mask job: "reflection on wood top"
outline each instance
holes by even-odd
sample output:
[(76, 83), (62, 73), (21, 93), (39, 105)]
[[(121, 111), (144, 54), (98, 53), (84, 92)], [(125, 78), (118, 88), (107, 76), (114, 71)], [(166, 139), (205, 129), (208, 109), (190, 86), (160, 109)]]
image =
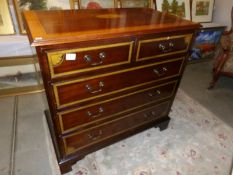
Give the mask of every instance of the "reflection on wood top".
[(168, 14), (159, 12), (151, 9), (136, 8), (134, 9), (112, 9), (90, 10), (67, 10), (45, 11), (25, 11), (24, 14), (27, 30), (32, 46), (41, 46), (51, 44), (57, 44), (97, 39), (124, 36), (131, 36), (132, 34), (153, 33), (158, 33), (162, 31), (174, 31), (186, 29), (195, 29), (199, 27), (199, 23), (194, 23)]

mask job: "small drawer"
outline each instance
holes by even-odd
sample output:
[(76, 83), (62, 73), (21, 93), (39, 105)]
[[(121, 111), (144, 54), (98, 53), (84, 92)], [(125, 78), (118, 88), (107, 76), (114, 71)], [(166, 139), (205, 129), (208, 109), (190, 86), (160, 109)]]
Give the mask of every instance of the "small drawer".
[(151, 87), (127, 94), (113, 98), (110, 100), (103, 101), (100, 103), (92, 105), (89, 107), (85, 107), (82, 109), (75, 109), (58, 113), (59, 121), (62, 133), (66, 133), (85, 125), (90, 125), (96, 121), (100, 122), (104, 119), (111, 118), (123, 114), (128, 113), (132, 111), (160, 100), (166, 99), (171, 97), (174, 93), (177, 81), (173, 81), (168, 83)]
[(150, 59), (153, 59), (158, 57), (187, 52), (188, 49), (192, 38), (192, 34), (186, 34), (188, 35), (169, 36), (168, 37), (156, 38), (141, 40), (139, 40), (138, 45), (136, 60), (139, 61)]
[(97, 98), (124, 92), (124, 91), (129, 90), (151, 84), (160, 80), (169, 78), (177, 76), (180, 74), (182, 66), (184, 59), (180, 58), (178, 59), (171, 60), (161, 63), (154, 63), (150, 65), (143, 65), (143, 66), (111, 73), (107, 74), (103, 74), (98, 76), (90, 77), (87, 79), (78, 79), (70, 81), (58, 83), (54, 84), (53, 87), (55, 95), (56, 104), (58, 108), (62, 108), (68, 106), (95, 99)]
[(105, 140), (118, 135), (127, 131), (138, 127), (148, 123), (152, 121), (167, 115), (170, 102), (171, 101), (167, 101), (152, 107), (133, 113), (130, 114), (112, 121), (98, 126), (78, 133), (76, 133), (69, 135), (63, 137), (62, 141), (64, 144), (65, 150), (65, 154), (68, 155), (75, 152), (83, 149), (94, 144)]
[(52, 78), (83, 72), (88, 71), (104, 68), (130, 63), (131, 59), (133, 45), (134, 41), (119, 43), (112, 44), (80, 48), (70, 50), (58, 51), (52, 51), (47, 53), (47, 55), (49, 66), (51, 77)]

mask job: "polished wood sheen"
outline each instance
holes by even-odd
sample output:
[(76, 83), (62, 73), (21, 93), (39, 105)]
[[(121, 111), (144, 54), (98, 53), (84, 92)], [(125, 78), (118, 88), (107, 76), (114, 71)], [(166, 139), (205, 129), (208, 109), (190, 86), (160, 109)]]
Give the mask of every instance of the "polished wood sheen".
[(72, 165), (90, 153), (154, 126), (162, 130), (167, 128), (170, 119), (168, 115), (185, 67), (187, 54), (190, 47), (193, 35), (199, 24), (190, 22), (166, 13), (162, 13), (149, 9), (130, 9), (73, 10), (55, 11), (25, 11), (24, 16), (27, 30), (31, 44), (36, 47), (38, 57), (49, 106), (49, 110), (45, 112), (61, 172), (65, 173), (71, 170)]
[[(175, 61), (167, 62), (162, 64), (149, 66), (144, 68), (144, 66), (140, 69), (138, 69), (121, 73), (117, 73), (113, 75), (106, 76), (102, 76), (97, 78), (93, 77), (89, 80), (85, 80), (79, 79), (54, 84), (54, 91), (56, 99), (57, 107), (59, 108), (70, 105), (76, 104), (80, 102), (91, 100), (91, 99), (113, 94), (120, 91), (121, 92), (125, 90), (151, 83), (155, 81), (173, 76), (177, 76), (180, 75), (182, 63), (185, 59), (181, 58)], [(142, 75), (148, 75), (146, 76), (140, 76)]]
[(127, 94), (127, 96), (120, 97), (114, 100), (109, 101), (105, 102), (102, 101), (93, 106), (81, 109), (72, 110), (58, 113), (60, 120), (60, 124), (62, 127), (62, 132), (73, 131), (71, 130), (83, 128), (87, 125), (91, 125), (95, 122), (100, 122), (105, 119), (119, 116), (123, 113), (125, 114), (130, 112), (136, 108), (150, 104), (160, 100), (168, 98), (172, 96), (175, 90), (177, 84), (176, 80), (168, 83), (162, 84), (145, 89), (144, 89)]
[(139, 40), (139, 44), (137, 52), (137, 61), (141, 61), (141, 60), (157, 58), (163, 56), (169, 55), (177, 53), (187, 52), (189, 45), (191, 41), (192, 36), (191, 34), (188, 34), (184, 35), (172, 36), (170, 35), (165, 37), (151, 38)]
[[(83, 48), (77, 47), (76, 49), (60, 51), (48, 52), (49, 65), (52, 77), (63, 76), (61, 75), (68, 74), (73, 74), (78, 72), (82, 72), (89, 71), (97, 68), (96, 67), (100, 68), (99, 69), (103, 68), (117, 66), (115, 65), (129, 64), (131, 60), (132, 55), (133, 43), (132, 41), (129, 42), (117, 43), (99, 46), (100, 45), (87, 48)], [(67, 55), (68, 54), (75, 54), (76, 60), (68, 60)], [(121, 50), (121, 52), (118, 51)]]
[(69, 154), (77, 150), (80, 150), (90, 145), (103, 141), (109, 137), (114, 137), (112, 136), (117, 135), (120, 133), (125, 132), (125, 130), (129, 130), (149, 122), (153, 120), (157, 119), (165, 115), (169, 106), (169, 102), (164, 102), (152, 107), (144, 109), (142, 111), (135, 113), (137, 114), (132, 113), (123, 117), (104, 124), (89, 130), (84, 131), (80, 133), (75, 133), (71, 135), (63, 137), (63, 141), (65, 145), (65, 150), (66, 154)]
[(33, 46), (52, 44), (65, 43), (79, 41), (85, 41), (86, 39), (93, 40), (100, 38), (108, 38), (113, 36), (130, 36), (140, 34), (151, 33), (155, 33), (162, 32), (166, 30), (173, 31), (188, 29), (193, 29), (199, 26), (199, 24), (190, 22), (165, 13), (160, 13), (151, 9), (141, 9), (114, 9), (90, 10), (86, 9), (82, 10), (50, 11), (25, 11), (24, 13), (25, 19), (27, 22), (28, 31), (30, 32), (30, 40)]

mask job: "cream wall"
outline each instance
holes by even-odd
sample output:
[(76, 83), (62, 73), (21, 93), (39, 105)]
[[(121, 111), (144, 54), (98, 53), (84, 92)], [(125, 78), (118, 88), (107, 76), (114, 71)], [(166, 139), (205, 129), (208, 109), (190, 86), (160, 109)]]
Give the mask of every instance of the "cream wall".
[(224, 25), (227, 25), (228, 29), (230, 28), (231, 24), (231, 9), (233, 5), (233, 0), (215, 0), (215, 6), (213, 16), (213, 22), (216, 23)]
[(9, 0), (8, 3), (9, 1), (11, 16), (13, 21), (15, 32), (15, 34), (13, 35), (0, 36), (0, 60), (2, 56), (3, 57), (10, 57), (17, 56), (34, 55), (35, 53), (35, 52), (33, 48), (31, 48), (27, 35), (20, 35), (17, 23), (16, 14), (13, 5), (13, 0)]

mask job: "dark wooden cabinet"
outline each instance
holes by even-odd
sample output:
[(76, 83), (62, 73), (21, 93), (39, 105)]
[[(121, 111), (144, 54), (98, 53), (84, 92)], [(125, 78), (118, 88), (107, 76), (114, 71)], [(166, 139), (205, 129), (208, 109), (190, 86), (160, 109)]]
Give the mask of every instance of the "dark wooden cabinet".
[(187, 53), (195, 30), (199, 25), (165, 13), (161, 13), (150, 9), (104, 9), (100, 10), (34, 11), (24, 12), (27, 30), (31, 44), (36, 47), (50, 110), (46, 111), (47, 119), (56, 152), (59, 165), (63, 173), (68, 171), (74, 163), (90, 153), (129, 136), (154, 126), (165, 129), (169, 122), (168, 114), (178, 87), (186, 62)]

